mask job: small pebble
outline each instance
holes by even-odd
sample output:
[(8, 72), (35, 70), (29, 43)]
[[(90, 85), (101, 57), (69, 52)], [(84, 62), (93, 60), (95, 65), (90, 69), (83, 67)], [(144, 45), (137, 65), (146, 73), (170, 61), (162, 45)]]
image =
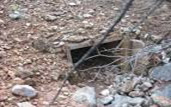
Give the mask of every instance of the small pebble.
[(79, 4), (73, 3), (75, 2), (71, 2), (67, 4), (70, 6), (77, 6)]
[(22, 15), (21, 14), (19, 11), (14, 11), (14, 12), (9, 14), (9, 17), (14, 20), (20, 19)]
[(93, 16), (90, 14), (83, 14), (83, 17), (86, 18), (91, 18)]
[(105, 89), (101, 91), (100, 94), (104, 96), (108, 96), (110, 93), (111, 92), (107, 89)]
[(43, 18), (47, 21), (54, 21), (58, 18), (56, 16), (49, 14), (47, 15)]

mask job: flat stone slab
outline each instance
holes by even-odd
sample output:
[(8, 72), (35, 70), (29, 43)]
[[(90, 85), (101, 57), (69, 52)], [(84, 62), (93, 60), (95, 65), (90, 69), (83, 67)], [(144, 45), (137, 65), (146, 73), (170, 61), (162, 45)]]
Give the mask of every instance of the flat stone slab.
[(153, 69), (150, 75), (151, 77), (152, 78), (156, 80), (169, 81), (171, 80), (171, 63), (167, 63), (169, 64), (165, 64), (164, 66), (160, 66)]

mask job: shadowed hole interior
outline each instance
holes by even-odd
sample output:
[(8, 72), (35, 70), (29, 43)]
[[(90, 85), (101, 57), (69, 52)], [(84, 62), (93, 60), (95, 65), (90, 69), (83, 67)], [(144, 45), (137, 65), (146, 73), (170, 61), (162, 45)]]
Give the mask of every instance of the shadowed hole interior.
[[(102, 56), (98, 56), (98, 52), (100, 52), (102, 53), (101, 54), (108, 56), (114, 56), (114, 54), (116, 54), (111, 51), (109, 52), (103, 50), (115, 48), (119, 43), (121, 41), (114, 41), (112, 42), (105, 43), (100, 45), (98, 49), (97, 49), (89, 55), (88, 60), (84, 61), (78, 68), (79, 69), (83, 69), (96, 66), (100, 66), (105, 65), (114, 61), (117, 58), (111, 58)], [(71, 50), (72, 62), (72, 63), (76, 63), (91, 47), (84, 47), (86, 48), (82, 48)], [(93, 56), (97, 56), (98, 57), (93, 57)], [(100, 51), (105, 51), (103, 52)], [(91, 57), (90, 59), (89, 56), (90, 57)]]

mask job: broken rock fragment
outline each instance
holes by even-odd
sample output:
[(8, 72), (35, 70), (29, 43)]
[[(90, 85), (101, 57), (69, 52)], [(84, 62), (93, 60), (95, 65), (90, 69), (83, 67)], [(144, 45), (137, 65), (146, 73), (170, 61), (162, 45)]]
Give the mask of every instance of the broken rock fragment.
[(141, 85), (141, 89), (144, 91), (148, 91), (147, 90), (153, 87), (153, 85), (149, 82), (145, 82)]
[(104, 105), (106, 105), (111, 104), (114, 99), (112, 96), (107, 96), (105, 97), (104, 97), (100, 99), (99, 98), (99, 102), (103, 104)]
[(22, 16), (20, 12), (18, 11), (14, 11), (14, 12), (9, 14), (9, 16), (12, 20), (16, 20), (21, 18)]
[(32, 98), (36, 96), (37, 95), (37, 91), (32, 87), (28, 85), (15, 85), (14, 87), (13, 85), (12, 92), (13, 94), (25, 97), (29, 97)]
[(137, 105), (141, 105), (146, 102), (146, 99), (138, 97), (134, 98), (128, 97), (129, 96), (124, 96), (116, 94), (115, 97), (115, 99), (109, 107), (124, 107), (122, 106), (126, 104)]
[(96, 95), (94, 87), (91, 87), (88, 86), (81, 88), (76, 91), (73, 96), (73, 98), (76, 102), (80, 103), (84, 103), (90, 105), (92, 107), (96, 105)]
[(100, 94), (104, 96), (108, 96), (110, 93), (109, 89), (105, 89), (101, 91)]
[(128, 80), (130, 81), (126, 81), (120, 88), (120, 92), (121, 91), (125, 93), (128, 93), (132, 91), (134, 89), (135, 85), (133, 81), (132, 80)]
[(94, 17), (90, 14), (83, 14), (84, 19), (85, 18), (89, 18)]
[(55, 21), (57, 18), (57, 16), (49, 14), (48, 14), (44, 16), (44, 19), (47, 21)]
[(35, 106), (28, 102), (20, 102), (22, 103), (17, 103), (17, 106), (20, 107), (35, 107)]

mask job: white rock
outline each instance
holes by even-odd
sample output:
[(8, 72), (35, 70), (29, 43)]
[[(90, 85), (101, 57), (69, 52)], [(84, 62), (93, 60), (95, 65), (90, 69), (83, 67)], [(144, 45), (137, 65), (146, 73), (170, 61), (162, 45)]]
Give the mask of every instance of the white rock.
[(161, 40), (162, 38), (162, 36), (158, 35), (150, 35), (152, 41), (157, 42)]
[(149, 82), (144, 82), (143, 85), (149, 88), (153, 87), (153, 85)]
[(88, 86), (81, 88), (76, 91), (72, 97), (76, 102), (81, 103), (86, 103), (90, 105), (96, 105), (96, 95), (94, 87), (91, 87)]
[(170, 58), (168, 58), (166, 52), (164, 51), (161, 52), (162, 58), (162, 62), (166, 64), (168, 64), (170, 60)]
[(81, 22), (84, 24), (88, 24), (90, 22), (86, 21)]
[(90, 22), (90, 23), (85, 24), (84, 27), (84, 28), (88, 29), (92, 29), (94, 25), (94, 24)]
[(47, 21), (54, 21), (58, 18), (55, 16), (50, 14), (46, 14), (48, 15), (44, 16), (44, 19)]
[(129, 15), (125, 15), (125, 18), (129, 18), (130, 16)]
[(116, 11), (118, 11), (120, 9), (116, 7), (116, 8), (113, 9)]
[(9, 14), (9, 17), (14, 20), (20, 19), (22, 15), (21, 14), (19, 11), (14, 11), (14, 12)]
[(0, 24), (4, 24), (5, 23), (1, 18), (0, 20)]
[(121, 22), (126, 23), (128, 21), (126, 19), (122, 19)]
[(26, 23), (26, 26), (29, 26), (27, 27), (31, 26), (31, 23)]
[(28, 102), (23, 102), (21, 103), (17, 103), (17, 106), (20, 107), (35, 107), (35, 106)]
[(147, 32), (143, 37), (143, 39), (147, 39), (149, 36), (149, 34)]
[(83, 14), (83, 17), (86, 18), (91, 18), (93, 16), (90, 14)]
[(170, 58), (166, 58), (162, 60), (163, 63), (168, 64), (170, 62)]
[(71, 2), (67, 4), (70, 6), (77, 6), (79, 4), (73, 3), (75, 2)]
[(93, 14), (95, 11), (96, 10), (90, 9), (89, 9), (88, 13), (91, 14)]
[(32, 87), (28, 85), (15, 85), (12, 89), (12, 93), (16, 95), (27, 97), (30, 97), (31, 98), (36, 96), (37, 95), (37, 91)]
[(124, 103), (123, 105), (122, 103), (122, 107), (130, 107), (128, 103)]
[(114, 99), (112, 96), (106, 96), (108, 97), (101, 98), (100, 101), (102, 104), (106, 105), (111, 103)]
[(121, 27), (120, 30), (121, 35), (122, 34), (130, 32), (130, 28), (126, 27)]
[(78, 34), (85, 34), (86, 32), (86, 30), (82, 28), (79, 28), (77, 31)]
[(101, 91), (100, 94), (104, 96), (108, 96), (110, 93), (109, 89), (105, 89)]
[(52, 31), (56, 31), (58, 28), (58, 26), (49, 26), (48, 30)]

